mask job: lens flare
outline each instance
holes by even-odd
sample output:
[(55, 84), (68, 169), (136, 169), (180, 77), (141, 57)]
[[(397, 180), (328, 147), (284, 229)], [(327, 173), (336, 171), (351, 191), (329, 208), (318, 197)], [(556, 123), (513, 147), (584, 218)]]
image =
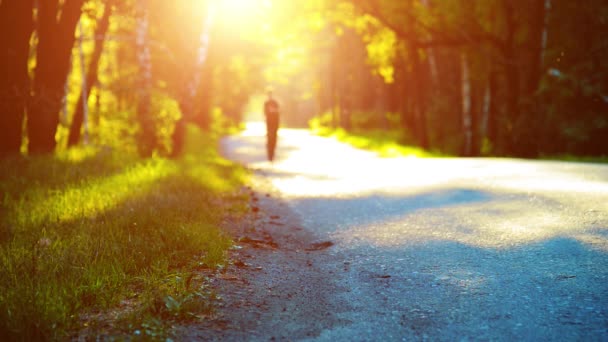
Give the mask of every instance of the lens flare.
[(220, 20), (234, 25), (245, 25), (250, 22), (255, 21), (264, 13), (271, 9), (272, 5), (270, 0), (219, 0), (212, 3)]

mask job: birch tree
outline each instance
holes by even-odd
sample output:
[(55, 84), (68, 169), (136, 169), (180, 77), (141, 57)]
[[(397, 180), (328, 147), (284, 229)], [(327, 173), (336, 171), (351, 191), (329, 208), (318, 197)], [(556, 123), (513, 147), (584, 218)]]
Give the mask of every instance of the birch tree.
[(462, 74), (461, 78), (462, 100), (462, 125), (464, 133), (464, 141), (463, 154), (470, 157), (473, 153), (473, 120), (471, 98), (471, 83), (469, 65), (469, 61), (466, 53), (462, 52), (460, 57), (461, 63), (461, 70)]
[(95, 45), (88, 68), (88, 72), (82, 74), (85, 75), (82, 88), (83, 96), (80, 96), (77, 104), (70, 128), (68, 140), (68, 146), (75, 146), (80, 140), (82, 130), (85, 116), (85, 106), (94, 84), (97, 83), (99, 62), (102, 55), (107, 37), (106, 37), (110, 24), (110, 18), (114, 10), (115, 0), (109, 0), (104, 6), (104, 12), (97, 25), (94, 35)]
[(148, 0), (137, 0), (137, 15), (136, 38), (137, 59), (139, 68), (139, 72), (137, 114), (138, 121), (140, 125), (140, 129), (138, 143), (138, 147), (141, 155), (146, 157), (151, 156), (157, 144), (157, 140), (155, 134), (154, 120), (151, 116), (150, 107), (152, 84), (152, 74), (151, 51), (149, 41), (149, 31)]
[(176, 123), (175, 129), (172, 137), (173, 145), (172, 154), (174, 157), (180, 154), (183, 147), (185, 136), (185, 125), (194, 115), (195, 102), (201, 85), (204, 66), (208, 59), (211, 39), (211, 33), (215, 12), (212, 7), (208, 4), (206, 18), (203, 23), (199, 37), (196, 58), (190, 79), (188, 79), (184, 82), (185, 86), (181, 93), (181, 97), (179, 102), (182, 113), (182, 117), (180, 117)]

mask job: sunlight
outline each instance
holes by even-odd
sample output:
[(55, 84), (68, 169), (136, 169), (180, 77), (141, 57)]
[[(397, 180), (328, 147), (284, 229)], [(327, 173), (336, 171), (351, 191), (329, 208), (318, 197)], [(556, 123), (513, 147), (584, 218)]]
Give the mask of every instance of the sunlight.
[[(547, 211), (543, 205), (532, 205), (523, 198), (501, 199), (497, 193), (495, 198), (475, 203), (455, 203), (451, 205), (443, 205), (433, 208), (433, 203), (427, 204), (427, 208), (412, 210), (403, 209), (403, 214), (399, 214), (399, 202), (394, 202), (395, 208), (386, 208), (386, 210), (394, 210), (396, 214), (387, 221), (372, 217), (362, 224), (333, 233), (333, 238), (351, 247), (355, 246), (370, 245), (383, 248), (401, 248), (405, 246), (433, 241), (451, 241), (470, 246), (483, 248), (506, 249), (519, 245), (541, 242), (559, 237), (568, 237), (582, 242), (595, 249), (604, 251), (608, 250), (608, 240), (605, 236), (605, 229), (590, 229), (595, 223), (596, 218), (583, 216), (576, 212)], [(444, 217), (449, 217), (448, 221), (436, 220), (438, 211)]]
[(254, 24), (261, 24), (263, 15), (272, 9), (272, 4), (270, 0), (215, 0), (211, 5), (217, 16), (217, 20), (223, 24), (235, 28), (242, 28)]
[(92, 218), (110, 210), (127, 199), (143, 194), (155, 183), (176, 173), (178, 169), (163, 159), (153, 159), (148, 162), (133, 167), (121, 173), (108, 177), (67, 187), (61, 191), (57, 190), (52, 195), (37, 201), (30, 202), (16, 210), (17, 223), (24, 227), (40, 225), (44, 222), (67, 222), (83, 217)]
[[(588, 227), (599, 227), (600, 213), (608, 209), (602, 196), (608, 192), (608, 185), (601, 179), (593, 180), (576, 172), (555, 168), (554, 164), (505, 159), (488, 161), (471, 159), (437, 158), (380, 158), (373, 152), (356, 149), (331, 139), (313, 136), (306, 130), (280, 129), (277, 157), (274, 163), (266, 162), (264, 153), (265, 129), (263, 122), (249, 123), (242, 136), (249, 141), (258, 141), (257, 145), (244, 145), (236, 149), (245, 163), (258, 170), (269, 173), (272, 184), (290, 201), (306, 201), (312, 197), (321, 204), (325, 201), (343, 201), (345, 208), (343, 224), (351, 228), (339, 228), (332, 237), (348, 246), (367, 245), (399, 248), (406, 245), (435, 240), (452, 241), (472, 246), (501, 249), (565, 236), (584, 242), (600, 250), (608, 250), (608, 240), (603, 233), (589, 232)], [(318, 212), (323, 208), (310, 204), (310, 212), (301, 212), (302, 217), (323, 216)], [(377, 217), (362, 206), (375, 204), (382, 205)], [(560, 203), (570, 210), (546, 210), (554, 203)], [(449, 217), (448, 221), (436, 221), (437, 213), (442, 217)], [(535, 191), (540, 195), (529, 196), (530, 189)]]
[(242, 11), (249, 11), (258, 8), (263, 7), (268, 8), (272, 5), (270, 0), (220, 0), (219, 5), (223, 8), (227, 10), (235, 12)]

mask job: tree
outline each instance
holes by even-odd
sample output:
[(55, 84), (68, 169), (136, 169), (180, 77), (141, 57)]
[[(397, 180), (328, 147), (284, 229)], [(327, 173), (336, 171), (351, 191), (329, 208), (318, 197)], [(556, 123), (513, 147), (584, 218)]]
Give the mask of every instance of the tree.
[(24, 115), (29, 96), (30, 86), (28, 71), (28, 62), (30, 47), (30, 39), (34, 28), (33, 21), (33, 0), (2, 0), (0, 4), (0, 62), (0, 111), (0, 158), (19, 153), (22, 141), (22, 131)]
[[(86, 89), (81, 90), (86, 94), (91, 94), (91, 91), (98, 78), (98, 70), (100, 58), (102, 54), (106, 37), (110, 22), (110, 18), (114, 10), (115, 0), (109, 0), (105, 5), (103, 14), (97, 25), (94, 35), (95, 43), (95, 47), (93, 52), (84, 84)], [(68, 140), (68, 146), (75, 146), (80, 140), (84, 117), (84, 97), (80, 96), (77, 104), (70, 128)]]
[(70, 67), (70, 56), (75, 39), (75, 29), (81, 14), (81, 10), (84, 0), (47, 0), (38, 2), (38, 36), (39, 40), (37, 48), (35, 75), (33, 82), (33, 89), (34, 97), (28, 110), (27, 121), (29, 144), (29, 152), (34, 153), (49, 153), (54, 151), (56, 145), (55, 136), (59, 119), (61, 100), (64, 94), (64, 87)]
[(154, 122), (151, 116), (150, 107), (152, 84), (152, 77), (151, 50), (149, 40), (149, 25), (148, 4), (148, 0), (137, 0), (137, 15), (136, 40), (137, 55), (139, 70), (139, 80), (138, 84), (137, 117), (140, 125), (139, 140), (139, 150), (141, 155), (145, 157), (150, 157), (157, 146), (157, 140), (155, 136)]

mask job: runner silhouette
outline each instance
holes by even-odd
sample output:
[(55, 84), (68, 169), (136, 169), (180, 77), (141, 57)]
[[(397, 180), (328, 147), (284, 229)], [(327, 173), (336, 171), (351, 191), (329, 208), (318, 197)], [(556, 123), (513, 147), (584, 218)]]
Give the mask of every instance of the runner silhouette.
[(273, 161), (276, 147), (277, 139), (277, 133), (279, 125), (279, 105), (277, 101), (273, 98), (271, 90), (268, 93), (268, 98), (264, 104), (264, 112), (266, 120), (267, 136), (267, 156), (269, 161)]

